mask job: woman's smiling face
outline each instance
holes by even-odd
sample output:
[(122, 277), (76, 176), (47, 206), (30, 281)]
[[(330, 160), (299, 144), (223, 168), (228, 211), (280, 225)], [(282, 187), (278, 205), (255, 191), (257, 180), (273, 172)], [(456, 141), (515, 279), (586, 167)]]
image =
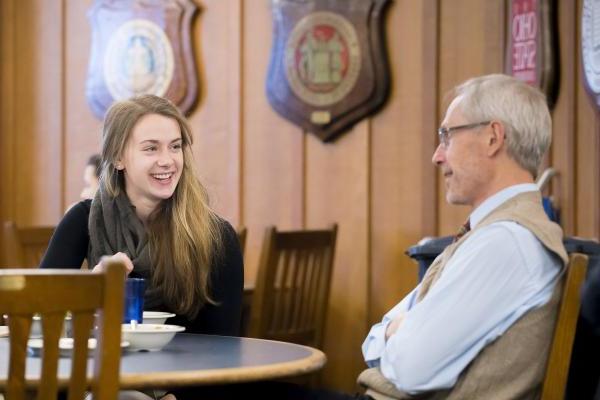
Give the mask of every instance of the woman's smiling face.
[(124, 171), (126, 193), (134, 206), (155, 209), (161, 201), (170, 198), (175, 191), (183, 170), (183, 145), (180, 127), (176, 120), (157, 114), (148, 114), (139, 119), (135, 125), (126, 144), (121, 159), (117, 164), (117, 168)]

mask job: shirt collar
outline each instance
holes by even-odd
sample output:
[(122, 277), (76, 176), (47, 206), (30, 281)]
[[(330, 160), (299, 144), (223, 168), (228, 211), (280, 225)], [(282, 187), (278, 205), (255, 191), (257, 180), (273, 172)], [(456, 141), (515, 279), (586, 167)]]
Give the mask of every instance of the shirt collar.
[(494, 194), (479, 205), (469, 216), (470, 224), (472, 229), (486, 216), (492, 211), (508, 200), (519, 194), (526, 192), (539, 191), (538, 187), (532, 183), (527, 183), (523, 184), (519, 184), (508, 187)]

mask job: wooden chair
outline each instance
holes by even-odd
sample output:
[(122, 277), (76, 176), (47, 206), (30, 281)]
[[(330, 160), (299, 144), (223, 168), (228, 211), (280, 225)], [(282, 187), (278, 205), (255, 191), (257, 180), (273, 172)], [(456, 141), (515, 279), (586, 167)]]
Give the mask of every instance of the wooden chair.
[(563, 400), (568, 376), (572, 348), (575, 335), (580, 305), (580, 290), (586, 275), (588, 260), (587, 256), (577, 253), (571, 253), (565, 276), (562, 297), (560, 302), (556, 325), (549, 355), (545, 378), (543, 382), (541, 400)]
[[(125, 266), (120, 263), (110, 263), (105, 273), (93, 273), (88, 271), (57, 269), (0, 269), (0, 314), (7, 314), (10, 334), (10, 359), (8, 381), (6, 390), (7, 400), (24, 400), (29, 391), (37, 388), (38, 400), (56, 400), (59, 383), (68, 387), (70, 400), (83, 399), (87, 387), (87, 364), (88, 338), (93, 327), (96, 311), (96, 330), (97, 346), (95, 351), (94, 370), (91, 387), (95, 399), (100, 400), (116, 399), (119, 386), (120, 347), (123, 310), (123, 296), (125, 273)], [(38, 382), (25, 381), (25, 371), (27, 352), (27, 344), (34, 312), (41, 315), (43, 331), (42, 373)], [(59, 340), (66, 311), (71, 311), (74, 345), (70, 382), (58, 382), (57, 369), (59, 354)]]
[(244, 255), (247, 235), (247, 229), (246, 227), (242, 227), (237, 230), (237, 235), (242, 255)]
[(45, 252), (55, 228), (50, 226), (29, 227), (19, 228), (13, 221), (6, 221), (3, 227), (3, 247), (4, 259), (3, 266), (7, 267), (16, 265), (29, 268), (34, 267), (38, 267)]
[(333, 264), (337, 231), (337, 224), (328, 230), (314, 230), (279, 232), (275, 227), (267, 228), (262, 250), (255, 289), (253, 295), (249, 330), (250, 336), (291, 342), (321, 348), (322, 344)]

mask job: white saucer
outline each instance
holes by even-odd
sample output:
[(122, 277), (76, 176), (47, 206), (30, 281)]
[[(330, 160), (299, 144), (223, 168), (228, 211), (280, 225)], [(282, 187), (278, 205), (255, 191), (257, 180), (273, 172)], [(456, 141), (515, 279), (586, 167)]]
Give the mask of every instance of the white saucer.
[[(74, 339), (70, 338), (59, 338), (59, 344), (60, 356), (65, 357), (69, 357), (73, 349), (74, 343)], [(32, 353), (37, 356), (43, 348), (43, 339), (40, 338), (28, 339), (28, 346)], [(91, 356), (93, 352), (91, 350), (95, 349), (98, 341), (94, 338), (90, 338), (88, 341), (88, 356)], [(121, 341), (121, 348), (129, 347), (129, 342), (125, 341)]]
[(143, 311), (143, 324), (164, 324), (167, 319), (175, 316), (175, 314), (173, 313), (157, 311)]

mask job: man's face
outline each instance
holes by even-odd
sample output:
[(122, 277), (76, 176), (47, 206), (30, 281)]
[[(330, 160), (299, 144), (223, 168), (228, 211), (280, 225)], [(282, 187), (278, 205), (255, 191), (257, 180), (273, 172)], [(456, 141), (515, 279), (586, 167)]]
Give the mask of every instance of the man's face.
[[(454, 130), (449, 135), (447, 144), (440, 143), (433, 155), (432, 162), (441, 169), (446, 189), (446, 199), (450, 204), (467, 205), (474, 207), (478, 206), (486, 197), (486, 191), (490, 176), (490, 167), (489, 160), (486, 156), (486, 148), (485, 143), (488, 137), (482, 132), (486, 129), (490, 129), (489, 125), (483, 125), (469, 129)], [(449, 106), (441, 126), (448, 128), (482, 122), (468, 120), (464, 117), (460, 108), (461, 97), (457, 97)]]

